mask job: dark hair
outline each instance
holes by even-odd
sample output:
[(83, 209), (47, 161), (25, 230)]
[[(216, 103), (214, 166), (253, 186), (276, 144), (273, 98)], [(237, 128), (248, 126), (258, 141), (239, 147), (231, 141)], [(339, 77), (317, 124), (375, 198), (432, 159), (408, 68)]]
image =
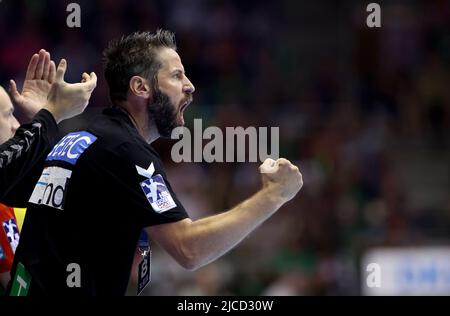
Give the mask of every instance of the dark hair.
[(109, 87), (111, 101), (126, 100), (130, 79), (136, 75), (142, 76), (148, 79), (152, 80), (152, 86), (155, 82), (157, 72), (161, 65), (155, 54), (159, 49), (164, 47), (176, 50), (175, 34), (169, 31), (159, 29), (153, 34), (149, 32), (136, 32), (111, 41), (103, 53), (104, 59), (104, 74)]

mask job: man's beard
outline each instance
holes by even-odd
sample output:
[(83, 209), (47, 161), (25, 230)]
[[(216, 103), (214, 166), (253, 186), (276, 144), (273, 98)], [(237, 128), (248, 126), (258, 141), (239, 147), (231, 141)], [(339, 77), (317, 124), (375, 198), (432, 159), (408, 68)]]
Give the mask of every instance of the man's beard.
[(149, 104), (149, 116), (150, 122), (154, 123), (161, 137), (170, 137), (173, 129), (180, 125), (177, 121), (177, 111), (176, 106), (172, 103), (167, 95), (163, 93), (158, 89), (154, 89), (153, 94), (154, 95), (153, 102)]

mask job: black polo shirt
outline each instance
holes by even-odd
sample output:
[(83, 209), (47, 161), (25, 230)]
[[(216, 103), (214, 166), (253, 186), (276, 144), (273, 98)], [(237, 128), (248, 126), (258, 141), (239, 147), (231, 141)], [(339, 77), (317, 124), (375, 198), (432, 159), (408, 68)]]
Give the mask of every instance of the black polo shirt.
[(0, 196), (2, 203), (9, 205), (24, 207), (29, 196), (33, 188), (33, 185), (39, 176), (45, 157), (58, 139), (58, 127), (54, 118), (51, 113), (42, 108), (36, 115), (30, 123), (22, 125), (16, 132), (13, 138), (0, 145)]
[[(17, 264), (21, 263), (31, 278), (28, 295), (123, 295), (126, 291), (137, 242), (141, 231), (144, 227), (178, 221), (189, 217), (173, 191), (167, 178), (159, 155), (139, 134), (126, 113), (116, 106), (105, 110), (82, 129), (68, 134), (57, 143), (47, 157), (45, 167), (29, 201), (27, 213), (21, 235), (21, 241), (17, 249), (12, 275), (14, 277)], [(72, 270), (67, 267), (73, 263), (78, 264), (81, 272), (81, 287), (69, 287), (66, 281)]]

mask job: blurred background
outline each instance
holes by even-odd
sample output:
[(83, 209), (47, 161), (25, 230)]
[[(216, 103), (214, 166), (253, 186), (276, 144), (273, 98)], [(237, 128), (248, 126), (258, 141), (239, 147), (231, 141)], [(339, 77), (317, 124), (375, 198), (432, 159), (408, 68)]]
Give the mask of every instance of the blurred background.
[[(89, 111), (96, 111), (110, 104), (105, 80), (102, 75), (102, 51), (111, 39), (132, 32), (166, 28), (176, 33), (179, 52), (188, 75), (196, 87), (194, 102), (185, 114), (187, 125), (191, 126), (194, 118), (203, 118), (203, 126), (278, 126), (280, 130), (280, 155), (298, 164), (303, 174), (304, 186), (298, 195), (236, 248), (219, 260), (195, 272), (183, 270), (163, 251), (153, 244), (152, 281), (145, 295), (370, 295), (367, 287), (367, 263), (379, 263), (383, 274), (383, 263), (389, 261), (392, 271), (381, 276), (396, 287), (389, 294), (450, 294), (450, 210), (450, 91), (448, 87), (450, 72), (450, 0), (375, 1), (381, 5), (382, 28), (368, 28), (366, 6), (373, 1), (215, 0), (104, 0), (98, 1), (0, 0), (0, 82), (5, 88), (12, 77), (21, 85), (29, 59), (40, 47), (49, 50), (56, 61), (63, 57), (68, 60), (67, 82), (79, 81), (82, 71), (95, 71), (99, 76), (99, 84), (94, 93)], [(164, 159), (172, 186), (193, 219), (221, 212), (234, 206), (259, 188), (258, 163), (175, 163), (170, 160), (171, 140), (157, 140), (155, 146)], [(66, 7), (71, 1), (81, 5), (81, 28), (68, 28)], [(136, 279), (131, 277), (129, 294), (134, 295)], [(409, 284), (418, 291), (408, 290)]]

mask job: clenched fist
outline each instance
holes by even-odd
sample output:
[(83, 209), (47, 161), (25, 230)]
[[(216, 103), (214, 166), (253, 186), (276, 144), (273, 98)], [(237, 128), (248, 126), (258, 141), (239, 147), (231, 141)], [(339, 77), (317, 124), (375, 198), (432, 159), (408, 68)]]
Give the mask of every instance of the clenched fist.
[(285, 203), (293, 198), (299, 192), (303, 185), (302, 175), (297, 166), (293, 165), (289, 160), (282, 158), (275, 160), (269, 158), (264, 161), (259, 168), (262, 177), (263, 189), (268, 190), (269, 194), (273, 194), (273, 198), (279, 198), (283, 204)]

